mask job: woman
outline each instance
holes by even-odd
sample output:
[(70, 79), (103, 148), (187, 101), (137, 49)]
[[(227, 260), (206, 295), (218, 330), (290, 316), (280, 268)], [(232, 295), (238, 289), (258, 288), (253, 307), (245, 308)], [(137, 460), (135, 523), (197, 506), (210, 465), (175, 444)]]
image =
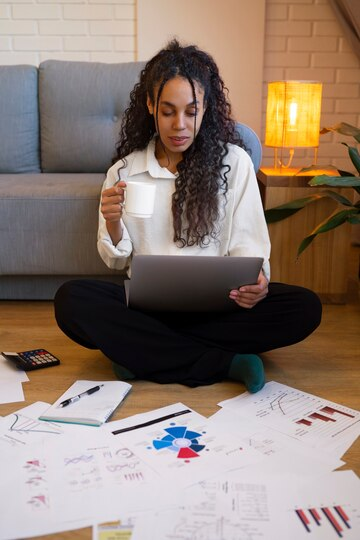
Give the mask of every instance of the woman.
[[(230, 313), (145, 313), (127, 308), (123, 287), (111, 283), (88, 280), (76, 280), (62, 286), (55, 297), (55, 313), (60, 328), (73, 340), (89, 348), (100, 349), (113, 363), (117, 374), (121, 379), (136, 377), (163, 383), (177, 382), (190, 386), (211, 384), (228, 377), (243, 382), (250, 392), (258, 392), (265, 383), (264, 367), (258, 353), (295, 343), (307, 337), (321, 321), (321, 305), (317, 296), (307, 289), (283, 284), (269, 283), (270, 273), (269, 263), (270, 243), (252, 162), (237, 135), (224, 85), (215, 62), (208, 54), (194, 46), (183, 47), (174, 40), (146, 64), (139, 81), (130, 95), (130, 105), (124, 115), (115, 163), (109, 170), (102, 190), (99, 217), (98, 250), (105, 263), (111, 268), (122, 270), (131, 264), (132, 254), (152, 254), (236, 256), (263, 256), (264, 264), (256, 284), (230, 291), (230, 297), (239, 308)], [(128, 216), (123, 212), (124, 192), (127, 179), (156, 183), (156, 199), (153, 217), (146, 219)]]

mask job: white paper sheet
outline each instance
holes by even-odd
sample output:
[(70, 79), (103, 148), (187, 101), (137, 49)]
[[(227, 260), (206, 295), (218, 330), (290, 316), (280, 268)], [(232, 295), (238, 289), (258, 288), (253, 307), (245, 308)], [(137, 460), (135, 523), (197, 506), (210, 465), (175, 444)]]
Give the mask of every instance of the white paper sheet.
[(44, 440), (36, 446), (30, 445), (14, 453), (10, 448), (2, 452), (3, 461), (0, 465), (1, 494), (12, 494), (16, 485), (16, 497), (3, 496), (1, 502), (2, 516), (0, 527), (0, 540), (16, 539), (93, 525), (94, 519), (104, 520), (118, 512), (120, 507), (125, 513), (146, 509), (150, 510), (170, 504), (172, 495), (167, 492), (159, 476), (145, 463), (118, 439), (111, 439), (112, 444), (107, 444), (110, 435), (94, 429), (93, 434), (87, 433), (76, 439), (69, 435), (51, 440)]
[[(185, 487), (225, 471), (250, 465), (263, 459), (261, 454), (247, 445), (239, 442), (228, 433), (222, 432), (219, 436), (216, 432), (208, 423), (207, 419), (180, 403), (141, 415), (136, 415), (135, 420), (130, 417), (123, 421), (115, 422), (113, 427), (109, 426), (115, 437), (120, 439), (164, 478), (175, 486), (180, 487)], [(125, 425), (126, 431), (120, 432)]]
[(15, 448), (19, 449), (25, 446), (33, 446), (40, 443), (45, 440), (49, 440), (70, 434), (76, 438), (77, 434), (83, 435), (85, 432), (93, 433), (94, 427), (82, 426), (78, 429), (75, 425), (63, 424), (41, 421), (37, 418), (49, 407), (48, 403), (39, 401), (18, 410), (11, 414), (4, 417), (0, 420), (0, 449), (7, 447)]
[(325, 448), (329, 452), (337, 449), (345, 440), (352, 440), (360, 434), (360, 412), (273, 381), (266, 384), (262, 390), (255, 394), (245, 393), (232, 399), (218, 403), (222, 407), (232, 409), (247, 417), (259, 420), (268, 426), (314, 447)]
[(296, 540), (312, 539), (319, 540), (335, 540), (341, 538), (345, 540), (359, 540), (360, 536), (360, 481), (353, 471), (338, 471), (318, 478), (316, 483), (310, 481), (305, 484), (300, 484), (288, 500), (293, 504), (288, 504), (285, 512), (284, 521), (289, 531), (289, 538)]
[(0, 354), (0, 381), (25, 382), (30, 381), (25, 371), (19, 369), (6, 359)]
[(315, 477), (321, 474), (332, 471), (342, 466), (344, 462), (322, 450), (316, 449), (303, 444), (294, 438), (274, 430), (253, 419), (248, 419), (242, 416), (237, 411), (222, 408), (208, 419), (214, 426), (218, 433), (224, 432), (231, 432), (233, 436), (258, 451), (266, 458), (261, 464), (257, 463), (255, 467), (257, 471), (261, 469), (265, 474), (275, 470), (280, 474), (296, 474)]
[(0, 404), (10, 403), (21, 402), (25, 401), (24, 393), (23, 391), (22, 384), (18, 382), (14, 382), (10, 381), (11, 382), (0, 381)]
[[(352, 471), (329, 473), (318, 477), (316, 482), (290, 474), (286, 476), (262, 475), (238, 470), (201, 483), (200, 487), (196, 486), (186, 489), (186, 500), (181, 504), (164, 509), (159, 508), (158, 512), (135, 515), (129, 520), (121, 518), (123, 524), (132, 533), (127, 538), (134, 540), (149, 540), (149, 530), (152, 537), (161, 540), (296, 540), (334, 540), (340, 538), (351, 540), (358, 540), (360, 536), (360, 481)], [(100, 529), (95, 527), (93, 540), (112, 540), (123, 537), (111, 536), (99, 537)]]
[(1, 355), (0, 356), (0, 402), (1, 404), (25, 401), (24, 392), (23, 393), (22, 383), (29, 380), (25, 371), (18, 369), (14, 366)]
[(282, 506), (276, 493), (277, 485), (271, 486), (272, 482), (267, 479), (251, 478), (243, 474), (243, 471), (235, 471), (219, 477), (210, 481), (202, 482), (202, 497), (199, 501), (197, 492), (193, 500), (189, 489), (186, 506), (160, 511), (154, 516), (153, 537), (163, 540), (189, 540), (244, 540), (261, 539), (266, 540), (282, 538), (284, 533), (282, 525), (281, 514)]

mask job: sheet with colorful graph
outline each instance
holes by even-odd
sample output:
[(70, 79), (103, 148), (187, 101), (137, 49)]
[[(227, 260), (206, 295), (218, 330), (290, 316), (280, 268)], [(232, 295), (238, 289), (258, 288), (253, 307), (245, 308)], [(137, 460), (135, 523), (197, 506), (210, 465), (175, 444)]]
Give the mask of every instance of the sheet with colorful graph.
[[(10, 448), (14, 451), (24, 447), (38, 444), (45, 440), (55, 440), (65, 436), (65, 434), (72, 434), (76, 436), (79, 432), (74, 425), (68, 425), (51, 422), (40, 421), (38, 417), (48, 409), (51, 404), (39, 401), (22, 408), (0, 419), (0, 450)], [(91, 434), (91, 427), (84, 426), (83, 435), (86, 431)]]
[(111, 429), (113, 436), (122, 440), (138, 455), (163, 477), (176, 486), (183, 487), (190, 485), (225, 471), (244, 467), (262, 460), (263, 455), (245, 443), (243, 444), (232, 438), (230, 434), (218, 434), (215, 429), (208, 425), (208, 420), (180, 402), (173, 405), (133, 417), (128, 418), (124, 421), (112, 422), (107, 429)]
[(123, 512), (129, 512), (157, 508), (172, 501), (175, 492), (167, 493), (166, 488), (158, 474), (121, 441), (110, 437), (97, 428), (92, 428), (92, 434), (87, 437), (85, 430), (78, 440), (74, 435), (43, 440), (41, 444), (26, 446), (14, 453), (10, 447), (2, 452), (3, 461), (0, 465), (0, 477), (1, 493), (12, 493), (16, 485), (16, 497), (4, 497), (1, 501), (0, 540), (10, 540), (74, 529), (92, 525), (95, 519), (107, 520), (119, 511), (119, 504)]
[(315, 486), (313, 482), (301, 486), (293, 499), (294, 504), (287, 508), (285, 519), (291, 533), (292, 540), (336, 540), (340, 538), (347, 540), (359, 540), (360, 536), (360, 481), (353, 471), (338, 471), (317, 479)]
[(159, 512), (156, 516), (152, 530), (157, 532), (153, 536), (165, 540), (259, 540), (335, 540), (339, 538), (346, 540), (360, 540), (360, 481), (352, 471), (341, 471), (320, 476), (315, 483), (311, 480), (307, 482), (293, 475), (263, 476), (240, 471), (236, 471), (203, 483), (203, 496), (200, 501), (192, 502), (190, 494), (186, 506)]
[(297, 474), (302, 477), (307, 476), (314, 477), (335, 470), (346, 463), (319, 448), (315, 448), (301, 443), (292, 437), (271, 428), (252, 418), (248, 418), (231, 409), (221, 408), (207, 420), (214, 426), (218, 433), (229, 432), (240, 441), (243, 441), (260, 452), (264, 457), (263, 463), (256, 463), (253, 467), (257, 472), (261, 470), (264, 474), (278, 472), (278, 474)]
[(273, 381), (266, 384), (262, 390), (255, 394), (246, 393), (218, 404), (222, 407), (232, 409), (249, 418), (254, 418), (273, 428), (311, 445), (324, 448), (328, 451), (335, 449), (345, 440), (354, 441), (360, 434), (360, 412), (350, 408)]

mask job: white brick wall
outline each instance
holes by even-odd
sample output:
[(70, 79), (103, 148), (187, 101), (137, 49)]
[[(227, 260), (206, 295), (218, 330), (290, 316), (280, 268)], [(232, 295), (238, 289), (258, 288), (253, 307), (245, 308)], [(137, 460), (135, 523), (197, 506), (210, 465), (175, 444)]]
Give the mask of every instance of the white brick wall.
[[(48, 58), (74, 60), (111, 62), (131, 61), (136, 59), (136, 0), (0, 0), (0, 65), (18, 64), (23, 63), (36, 65)], [(325, 126), (344, 121), (360, 126), (360, 62), (351, 48), (327, 0), (266, 0), (266, 10), (262, 130), (261, 137), (264, 141), (267, 81), (281, 79), (296, 79), (319, 80), (323, 82), (323, 96), (321, 125)], [(332, 163), (345, 170), (350, 168), (345, 146), (339, 144), (340, 137), (331, 134), (320, 137), (319, 164)], [(312, 163), (313, 151), (296, 151), (295, 166)], [(273, 149), (264, 148), (263, 166), (272, 166)]]
[[(323, 84), (323, 92), (321, 126), (330, 126), (343, 121), (360, 127), (360, 62), (348, 43), (342, 28), (338, 22), (328, 0), (266, 0), (266, 10), (264, 72), (262, 139), (264, 141), (267, 86), (268, 81), (288, 79), (320, 80)], [(353, 139), (333, 134), (321, 135), (317, 162), (322, 165), (332, 164), (345, 170), (353, 170), (346, 148), (338, 141), (345, 141), (353, 145)], [(313, 150), (295, 150), (294, 167), (313, 164)], [(273, 166), (273, 149), (264, 147), (263, 166)]]
[(54, 59), (111, 62), (133, 61), (136, 57), (135, 26), (135, 0), (0, 0), (0, 65), (27, 64), (37, 65), (48, 58)]

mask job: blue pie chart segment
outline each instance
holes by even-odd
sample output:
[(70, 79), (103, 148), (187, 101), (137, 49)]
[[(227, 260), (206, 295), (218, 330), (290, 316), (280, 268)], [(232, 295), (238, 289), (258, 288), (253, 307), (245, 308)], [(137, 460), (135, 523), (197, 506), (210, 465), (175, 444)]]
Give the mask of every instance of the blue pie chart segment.
[(193, 431), (188, 430), (187, 432), (186, 430), (186, 438), (191, 440), (196, 438), (201, 437), (201, 434)]
[(153, 443), (154, 447), (158, 450), (165, 448), (171, 447), (172, 445), (172, 441), (173, 440), (169, 441), (163, 439), (161, 440), (154, 440)]
[(153, 440), (153, 447), (157, 450), (167, 449), (176, 453), (178, 458), (186, 459), (198, 457), (199, 453), (205, 448), (205, 445), (199, 444), (198, 438), (199, 438), (203, 435), (197, 432), (188, 430), (185, 426), (175, 426), (164, 429), (167, 434), (161, 439)]
[(205, 448), (205, 445), (193, 444), (191, 444), (190, 448), (195, 452), (199, 452)]
[(175, 438), (183, 438), (186, 431), (186, 427), (180, 426), (176, 426), (178, 427), (174, 427), (166, 428), (165, 430), (167, 433), (171, 435)]

